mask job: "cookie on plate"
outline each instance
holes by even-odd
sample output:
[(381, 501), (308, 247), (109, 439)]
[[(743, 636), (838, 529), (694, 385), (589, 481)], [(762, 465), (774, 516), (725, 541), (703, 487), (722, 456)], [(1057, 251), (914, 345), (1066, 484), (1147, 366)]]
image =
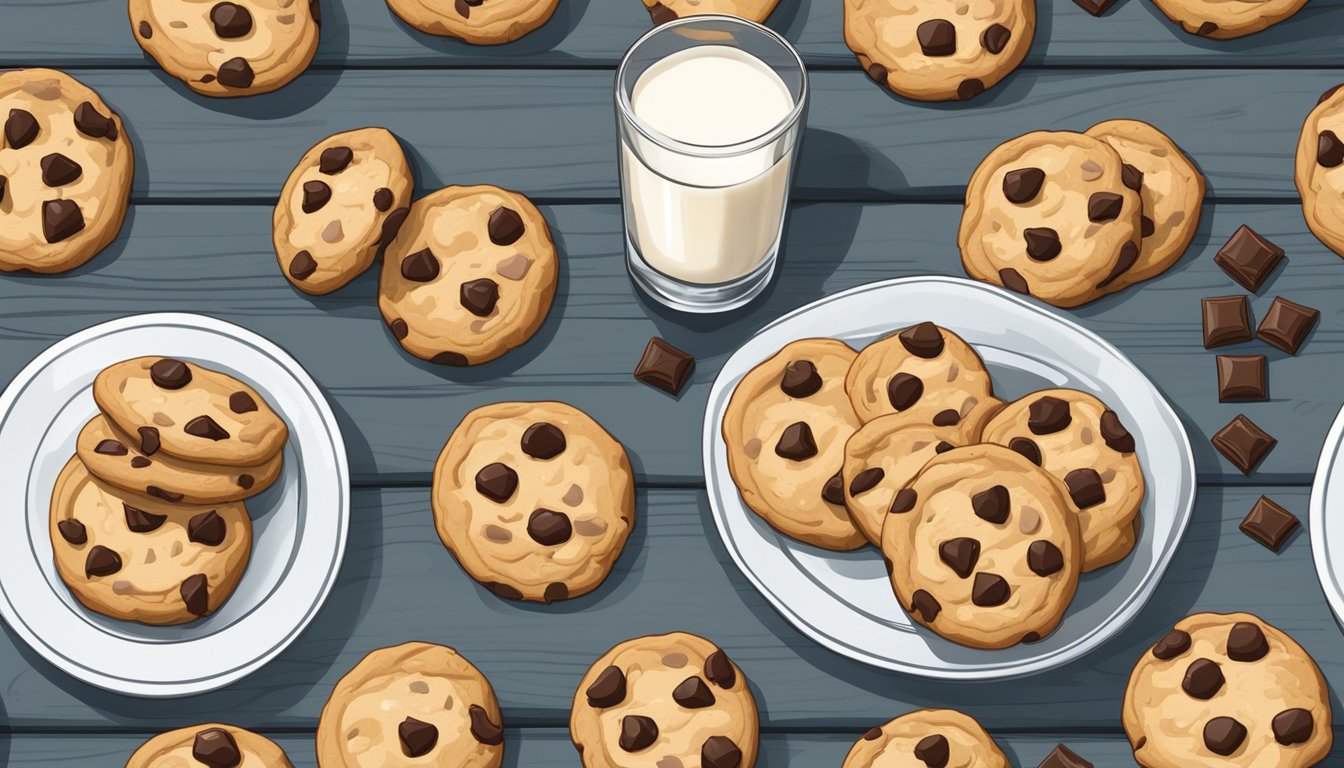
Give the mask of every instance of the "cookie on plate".
[(414, 764), (448, 768), (499, 768), (504, 754), (504, 731), (500, 710), (491, 686), (479, 670), (453, 649), (419, 641), (372, 651), (337, 683), (322, 711), (316, 739), (317, 760), (325, 768), (358, 768)]
[(1344, 257), (1344, 88), (1337, 86), (1322, 96), (1317, 106), (1310, 112), (1303, 125), (1295, 158), (1295, 181), (1302, 200), (1304, 217), (1313, 234), (1336, 253)]
[(585, 768), (624, 768), (628, 766), (680, 766), (704, 768), (753, 768), (757, 754), (759, 722), (755, 701), (743, 672), (712, 642), (691, 634), (681, 632), (636, 638), (618, 644), (596, 661), (584, 676), (574, 696), (570, 722), (571, 737)]
[(87, 609), (113, 618), (158, 625), (182, 624), (216, 612), (232, 593), (247, 567), (252, 547), (252, 523), (243, 503), (202, 506), (176, 504), (114, 488), (92, 476), (76, 456), (71, 459), (60, 473), (53, 490), (50, 514), (50, 534), (58, 575)]
[(982, 441), (1011, 448), (1038, 465), (1062, 482), (1078, 515), (1082, 546), (1082, 572), (1088, 572), (1117, 562), (1129, 554), (1135, 543), (1135, 530), (1145, 492), (1144, 476), (1135, 449), (1135, 439), (1114, 412), (1092, 394), (1070, 389), (1050, 389), (1031, 393), (1006, 406), (984, 428)]
[(932, 459), (910, 485), (895, 495), (883, 528), (882, 549), (898, 599), (914, 619), (951, 641), (972, 647), (994, 649), (1040, 640), (1056, 629), (1077, 589), (1081, 556), (1078, 522), (1055, 478), (1017, 453), (996, 445), (978, 445), (950, 450)]
[(853, 550), (868, 542), (845, 510), (842, 471), (845, 443), (861, 424), (845, 392), (844, 380), (856, 353), (841, 341), (830, 339), (802, 339), (789, 344), (747, 373), (736, 387), (725, 412), (722, 425), (730, 472), (745, 504), (780, 533), (829, 550)]
[(865, 422), (887, 414), (900, 413), (911, 423), (947, 426), (965, 423), (973, 428), (1002, 403), (994, 398), (991, 379), (982, 361), (973, 348), (953, 332), (929, 322), (922, 322), (869, 344), (859, 354), (847, 373), (845, 387), (855, 411)]
[(121, 120), (94, 91), (63, 72), (47, 69), (19, 69), (0, 73), (0, 216), (0, 271), (66, 272), (88, 261), (117, 237), (127, 210), (134, 167), (133, 149)]
[(525, 196), (491, 186), (455, 187), (443, 188), (415, 202), (383, 259), (378, 302), (383, 318), (402, 347), (414, 355), (437, 364), (463, 366), (485, 363), (526, 342), (538, 331), (549, 312), (557, 284), (558, 260), (545, 218)]
[(990, 89), (1019, 66), (1032, 44), (1036, 22), (1035, 0), (941, 0), (918, 2), (911, 0), (844, 0), (844, 37), (870, 78), (901, 96), (924, 101), (969, 100)]
[(1123, 725), (1138, 764), (1146, 768), (1214, 768), (1231, 765), (1300, 768), (1316, 765), (1326, 758), (1332, 747), (1332, 716), (1329, 690), (1315, 661), (1291, 637), (1254, 615), (1243, 613), (1198, 613), (1182, 620), (1135, 663), (1124, 698)]
[(779, 0), (643, 0), (645, 6), (655, 24), (662, 24), (683, 17), (708, 14), (715, 14), (735, 16), (759, 23), (763, 23), (775, 9)]
[(1205, 191), (1205, 179), (1190, 158), (1167, 136), (1148, 123), (1132, 120), (1109, 120), (1092, 126), (1084, 133), (1103, 141), (1114, 148), (1128, 168), (1140, 174), (1141, 183), (1139, 191), (1142, 205), (1140, 252), (1137, 261), (1116, 280), (1117, 285), (1128, 286), (1159, 275), (1177, 262), (1185, 252), (1198, 227)]
[(125, 768), (165, 768), (169, 766), (203, 766), (207, 768), (251, 768), (291, 768), (292, 764), (282, 749), (268, 738), (235, 726), (216, 723), (207, 723), (161, 733), (144, 743), (129, 759)]
[(235, 97), (266, 93), (281, 88), (307, 69), (318, 47), (320, 14), (318, 0), (240, 0), (236, 2), (216, 2), (197, 0), (129, 0), (129, 17), (135, 40), (165, 71), (199, 94), (215, 97)]
[(387, 0), (387, 5), (401, 20), (422, 32), (434, 35), (454, 37), (476, 45), (495, 45), (517, 40), (545, 24), (551, 17), (560, 0), (542, 0), (536, 3), (525, 0), (418, 0)]
[(634, 481), (628, 457), (622, 445), (588, 415), (568, 404), (553, 402), (509, 402), (479, 407), (466, 415), (446, 443), (435, 465), (432, 494), (435, 523), (440, 537), (471, 577), (504, 598), (549, 602), (580, 596), (597, 588), (609, 574), (635, 524)]
[(1117, 151), (1101, 139), (1077, 133), (1037, 131), (1009, 140), (992, 151), (974, 172), (967, 190), (958, 239), (964, 268), (972, 277), (1067, 308), (1081, 305), (1119, 288), (1119, 279), (1139, 260), (1142, 210), (1139, 175), (1127, 170)]
[(1306, 5), (1307, 0), (1154, 0), (1155, 4), (1166, 16), (1192, 34), (1215, 39), (1232, 39), (1261, 31), (1290, 17)]
[(882, 768), (900, 766), (915, 768), (1009, 768), (1009, 761), (994, 740), (974, 718), (955, 710), (941, 709), (926, 709), (907, 713), (867, 732), (854, 744), (841, 768)]
[(289, 435), (285, 422), (253, 388), (227, 374), (178, 359), (149, 356), (124, 361), (105, 368), (94, 380), (93, 395), (98, 407), (119, 430), (138, 439), (139, 451), (152, 459), (160, 450), (177, 458), (196, 462), (250, 467), (265, 463), (281, 451)]
[(365, 271), (393, 238), (409, 210), (414, 179), (398, 139), (384, 128), (372, 127), (340, 133), (325, 138), (306, 152), (285, 182), (273, 214), (273, 242), (282, 273), (296, 288), (318, 296), (337, 290)]

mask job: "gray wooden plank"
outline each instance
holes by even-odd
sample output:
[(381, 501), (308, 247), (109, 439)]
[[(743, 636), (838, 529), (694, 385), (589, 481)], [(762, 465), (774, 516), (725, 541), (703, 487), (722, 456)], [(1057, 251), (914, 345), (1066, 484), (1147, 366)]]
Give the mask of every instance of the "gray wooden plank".
[[(1127, 0), (1097, 20), (1070, 2), (1039, 2), (1040, 26), (1027, 65), (1112, 64), (1131, 67), (1138, 60), (1146, 66), (1198, 64), (1232, 66), (1323, 65), (1344, 63), (1341, 0), (1314, 0), (1294, 18), (1259, 35), (1236, 41), (1204, 41), (1188, 35), (1165, 19), (1151, 3)], [(366, 65), (499, 66), (613, 65), (629, 44), (652, 25), (639, 0), (563, 0), (551, 23), (513, 45), (481, 48), (421, 34), (400, 23), (381, 2), (366, 0), (323, 0), (324, 32), (316, 60), (319, 66)], [(0, 8), (0, 65), (142, 65), (146, 60), (132, 38), (123, 3), (100, 0), (2, 0)], [(854, 66), (854, 59), (842, 40), (842, 3), (822, 0), (782, 0), (768, 23), (794, 43), (812, 66)]]
[[(136, 205), (120, 240), (92, 264), (62, 277), (0, 276), (0, 381), (6, 381), (49, 344), (79, 329), (122, 315), (161, 310), (201, 311), (254, 329), (290, 350), (324, 388), (341, 421), (357, 483), (426, 482), (437, 452), (467, 409), (505, 399), (563, 399), (589, 411), (627, 444), (641, 478), (649, 482), (699, 481), (702, 414), (710, 385), (727, 358), (752, 332), (790, 310), (840, 290), (880, 279), (923, 274), (962, 274), (953, 241), (959, 214), (957, 205), (819, 204), (795, 207), (788, 227), (782, 274), (763, 301), (721, 317), (689, 317), (662, 309), (636, 293), (624, 271), (619, 209), (611, 205), (560, 205), (545, 208), (563, 254), (560, 298), (535, 340), (493, 364), (467, 371), (424, 364), (402, 353), (383, 326), (376, 307), (376, 274), (369, 273), (334, 295), (316, 299), (299, 293), (280, 277), (270, 248), (268, 207)], [(1251, 482), (1306, 482), (1312, 475), (1322, 439), (1340, 404), (1336, 363), (1344, 350), (1339, 260), (1306, 232), (1297, 205), (1211, 205), (1189, 254), (1164, 276), (1069, 314), (1116, 345), (1154, 379), (1185, 421), (1204, 482), (1247, 482), (1208, 444), (1208, 438), (1241, 411), (1282, 440)], [(1243, 221), (1281, 245), (1290, 257), (1253, 303), (1257, 320), (1276, 294), (1323, 310), (1319, 326), (1296, 358), (1254, 341), (1220, 351), (1267, 353), (1271, 359), (1271, 401), (1238, 405), (1217, 403), (1214, 353), (1202, 350), (1199, 297), (1241, 292), (1211, 261), (1222, 241)], [(688, 388), (676, 400), (631, 379), (631, 371), (649, 337), (657, 333), (700, 360)]]
[[(124, 116), (137, 147), (136, 199), (274, 199), (289, 169), (310, 145), (327, 134), (376, 122), (391, 128), (412, 148), (419, 191), (448, 183), (494, 183), (548, 199), (615, 199), (618, 194), (611, 72), (600, 70), (481, 71), (361, 70), (314, 72), (290, 90), (250, 99), (220, 100), (191, 95), (180, 84), (158, 71), (93, 69), (80, 73)], [(1339, 70), (1178, 70), (1150, 71), (1033, 70), (1021, 72), (985, 100), (967, 104), (916, 105), (887, 96), (858, 71), (813, 73), (813, 103), (796, 185), (796, 199), (958, 199), (975, 166), (998, 143), (1018, 134), (1045, 128), (1081, 129), (1112, 116), (1149, 120), (1168, 131), (1203, 167), (1213, 197), (1293, 198), (1292, 159), (1302, 120), (1324, 90), (1342, 80)]]
[[(584, 671), (603, 650), (628, 637), (676, 629), (712, 637), (734, 658), (753, 684), (766, 727), (785, 733), (794, 728), (861, 729), (915, 707), (948, 706), (967, 710), (993, 729), (1050, 733), (1065, 727), (1078, 732), (1115, 733), (1124, 688), (1132, 662), (1175, 621), (1194, 610), (1252, 610), (1291, 634), (1315, 655), (1336, 690), (1344, 686), (1344, 644), (1314, 580), (1308, 536), (1299, 532), (1277, 556), (1241, 534), (1235, 526), (1263, 489), (1203, 487), (1185, 541), (1155, 597), (1131, 627), (1091, 655), (1065, 667), (1014, 683), (948, 684), (879, 671), (841, 657), (807, 640), (763, 601), (727, 557), (712, 526), (703, 492), (666, 489), (640, 492), (637, 530), (607, 583), (591, 596), (545, 608), (501, 601), (469, 581), (434, 535), (426, 489), (362, 490), (355, 494), (350, 541), (342, 574), (326, 606), (298, 642), (259, 674), (213, 694), (169, 701), (132, 700), (95, 690), (54, 670), (5, 631), (0, 637), (0, 696), (10, 728), (154, 728), (166, 723), (236, 718), (243, 725), (272, 728), (311, 727), (335, 681), (370, 649), (413, 639), (452, 644), (474, 662), (492, 682), (511, 726), (564, 726), (573, 691)], [(1291, 511), (1306, 513), (1307, 489), (1294, 487), (1266, 491)]]

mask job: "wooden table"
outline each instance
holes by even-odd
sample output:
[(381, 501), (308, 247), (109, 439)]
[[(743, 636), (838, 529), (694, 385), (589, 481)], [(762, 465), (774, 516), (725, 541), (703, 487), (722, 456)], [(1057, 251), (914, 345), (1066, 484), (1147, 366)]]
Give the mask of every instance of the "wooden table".
[[(200, 98), (154, 67), (133, 42), (122, 0), (0, 0), (0, 65), (64, 67), (99, 91), (124, 119), (138, 151), (133, 205), (120, 238), (91, 264), (61, 277), (0, 276), (0, 381), (6, 381), (44, 348), (71, 332), (118, 316), (160, 310), (200, 311), (251, 328), (286, 347), (320, 383), (342, 423), (355, 482), (350, 542), (341, 578), (324, 609), (298, 642), (263, 671), (222, 691), (183, 700), (149, 701), (112, 695), (75, 681), (39, 659), (6, 629), (0, 636), (0, 765), (119, 766), (141, 741), (160, 730), (218, 718), (277, 737), (298, 766), (312, 766), (316, 719), (333, 683), (370, 649), (411, 639), (450, 643), (488, 674), (505, 709), (508, 766), (576, 766), (566, 730), (570, 698), (583, 671), (607, 647), (630, 636), (679, 629), (705, 634), (726, 648), (753, 681), (762, 712), (763, 766), (838, 766), (850, 743), (867, 728), (912, 708), (951, 705), (978, 716), (1022, 766), (1033, 767), (1061, 739), (1101, 767), (1133, 763), (1118, 719), (1131, 662), (1175, 621), (1194, 610), (1250, 610), (1291, 633), (1315, 655), (1336, 690), (1344, 690), (1344, 643), (1319, 589), (1305, 532), (1276, 556), (1240, 533), (1236, 524), (1262, 492), (1305, 518), (1317, 452), (1343, 398), (1338, 376), (1344, 347), (1344, 265), (1306, 231), (1292, 182), (1292, 157), (1301, 121), (1322, 92), (1344, 78), (1344, 0), (1315, 0), (1295, 18), (1253, 38), (1220, 43), (1187, 36), (1144, 0), (1124, 0), (1103, 19), (1092, 18), (1068, 0), (1044, 0), (1034, 48), (1022, 70), (974, 104), (916, 104), (893, 99), (867, 81), (842, 42), (840, 0), (783, 0), (770, 23), (798, 46), (812, 70), (813, 102), (778, 282), (763, 300), (725, 317), (686, 317), (665, 310), (636, 293), (624, 271), (611, 93), (614, 66), (624, 49), (651, 24), (638, 0), (565, 0), (549, 25), (513, 45), (481, 49), (412, 32), (375, 0), (323, 0), (323, 40), (312, 70), (276, 94), (240, 100)], [(782, 313), (835, 291), (884, 277), (961, 273), (954, 242), (963, 188), (977, 162), (999, 141), (1035, 128), (1083, 128), (1111, 116), (1150, 120), (1192, 153), (1210, 181), (1203, 222), (1187, 257), (1161, 278), (1070, 313), (1122, 349), (1167, 395), (1189, 430), (1199, 469), (1199, 494), (1190, 529), (1157, 595), (1128, 630), (1081, 662), (1024, 680), (993, 684), (938, 683), (867, 668), (816, 646), (770, 608), (728, 559), (709, 520), (699, 449), (705, 395), (724, 360), (751, 333)], [(493, 183), (525, 192), (544, 209), (563, 256), (560, 289), (550, 318), (532, 343), (492, 364), (467, 371), (430, 366), (403, 354), (378, 320), (374, 271), (331, 297), (305, 297), (281, 278), (270, 245), (270, 209), (289, 168), (319, 137), (368, 124), (386, 125), (412, 150), (419, 194), (453, 183)], [(505, 603), (468, 580), (433, 534), (428, 496), (431, 462), (466, 409), (502, 399), (561, 399), (587, 410), (628, 446), (639, 477), (639, 525), (611, 578), (596, 594), (548, 608)], [(1249, 343), (1271, 357), (1271, 401), (1240, 406), (1217, 404), (1213, 353), (1202, 350), (1199, 297), (1242, 292), (1210, 259), (1227, 236), (1245, 222), (1287, 250), (1288, 262), (1252, 302), (1257, 319), (1275, 294), (1322, 309), (1321, 322), (1297, 357)], [(633, 380), (630, 372), (651, 335), (660, 335), (699, 358), (694, 380), (675, 400)], [(1281, 440), (1258, 472), (1245, 478), (1212, 450), (1207, 438), (1242, 410)]]

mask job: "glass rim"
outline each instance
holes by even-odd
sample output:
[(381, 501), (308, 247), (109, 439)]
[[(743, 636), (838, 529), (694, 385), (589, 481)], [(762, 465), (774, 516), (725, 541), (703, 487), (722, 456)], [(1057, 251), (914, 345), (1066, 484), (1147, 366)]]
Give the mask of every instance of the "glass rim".
[[(723, 14), (703, 14), (684, 17), (656, 26), (637, 39), (622, 57), (615, 77), (615, 92), (618, 114), (642, 136), (662, 148), (697, 157), (728, 157), (754, 152), (775, 141), (799, 122), (809, 97), (809, 79), (807, 69), (798, 51), (781, 35), (768, 27), (739, 17)], [(780, 122), (760, 135), (727, 145), (704, 145), (681, 141), (653, 128), (636, 115), (623, 82), (633, 54), (650, 39), (671, 29), (704, 22), (715, 22), (738, 26), (761, 35), (782, 48), (797, 65), (800, 79), (799, 95), (790, 111)]]

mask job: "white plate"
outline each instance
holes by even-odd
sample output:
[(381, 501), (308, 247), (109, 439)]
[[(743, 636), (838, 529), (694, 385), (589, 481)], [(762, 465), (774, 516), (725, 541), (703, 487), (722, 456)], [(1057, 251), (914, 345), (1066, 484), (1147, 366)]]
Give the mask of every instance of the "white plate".
[[(120, 318), (77, 333), (48, 348), (19, 374), (0, 397), (0, 452), (7, 468), (0, 491), (0, 616), (41, 656), (70, 675), (101, 688), (138, 696), (180, 696), (218, 689), (256, 671), (286, 648), (312, 619), (334, 583), (343, 556), (349, 517), (349, 479), (345, 448), (334, 416), (315, 383), (292, 357), (271, 342), (238, 326), (203, 316), (165, 313)], [(290, 430), (282, 477), (266, 492), (245, 502), (254, 522), (254, 546), (249, 566), (234, 594), (218, 612), (199, 621), (174, 627), (156, 627), (110, 619), (82, 608), (56, 574), (48, 529), (50, 493), (61, 469), (73, 454), (78, 431), (97, 411), (91, 392), (94, 376), (108, 364), (143, 355), (173, 356), (222, 370), (252, 385), (285, 418)]]
[[(1027, 675), (1059, 666), (1088, 653), (1127, 625), (1152, 595), (1186, 528), (1194, 500), (1195, 472), (1191, 447), (1177, 416), (1149, 380), (1112, 346), (1090, 332), (1030, 302), (985, 284), (953, 278), (923, 277), (880, 282), (845, 291), (790, 313), (763, 329), (728, 360), (711, 390), (704, 431), (704, 457), (712, 512), (728, 552), (768, 601), (802, 632), (836, 652), (871, 665), (936, 679), (987, 680)], [(1046, 386), (1071, 387), (1095, 393), (1113, 408), (1134, 434), (1147, 485), (1140, 538), (1132, 555), (1118, 564), (1084, 576), (1076, 596), (1059, 629), (1041, 642), (991, 652), (953, 644), (911, 621), (896, 601), (877, 550), (870, 547), (851, 553), (827, 552), (778, 534), (744, 505), (730, 476), (720, 426), (729, 398), (742, 376), (791, 341), (808, 337), (838, 337), (857, 349), (896, 330), (927, 319), (956, 332), (976, 348), (992, 374), (997, 395), (1007, 400)]]
[(1344, 474), (1344, 409), (1341, 409), (1325, 440), (1316, 471), (1310, 500), (1309, 521), (1312, 552), (1319, 581), (1338, 624), (1344, 627), (1344, 562), (1340, 561), (1344, 553), (1344, 493), (1339, 481)]

